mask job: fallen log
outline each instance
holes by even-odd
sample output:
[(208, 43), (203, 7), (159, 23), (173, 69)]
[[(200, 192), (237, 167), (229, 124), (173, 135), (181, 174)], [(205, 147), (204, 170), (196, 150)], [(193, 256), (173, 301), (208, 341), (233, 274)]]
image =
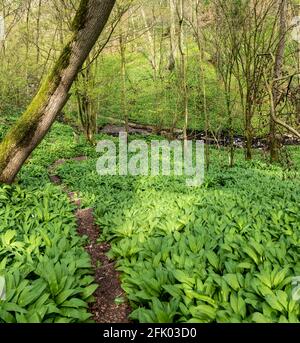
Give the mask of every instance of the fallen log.
[[(129, 127), (137, 129), (144, 130), (151, 132), (151, 133), (154, 132), (160, 133), (161, 132), (172, 132), (175, 134), (182, 134), (184, 130), (176, 128), (173, 129), (169, 127), (160, 127), (156, 125), (148, 125), (130, 122), (128, 123)], [(120, 124), (125, 125), (125, 120), (123, 120), (119, 118), (103, 116), (99, 116), (99, 118), (102, 118), (107, 120), (111, 122), (112, 123), (116, 123)]]

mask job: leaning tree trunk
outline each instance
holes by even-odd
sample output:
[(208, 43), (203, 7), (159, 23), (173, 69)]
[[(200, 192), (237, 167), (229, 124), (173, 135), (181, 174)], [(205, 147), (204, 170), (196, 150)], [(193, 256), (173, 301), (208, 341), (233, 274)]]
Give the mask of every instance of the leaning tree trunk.
[(74, 19), (72, 26), (72, 37), (63, 50), (58, 60), (47, 78), (41, 86), (37, 94), (25, 112), (7, 134), (0, 145), (0, 182), (8, 183), (12, 183), (23, 164), (32, 152), (42, 140), (52, 125), (57, 115), (63, 108), (69, 97), (69, 91), (76, 76), (97, 40), (107, 21), (114, 5), (115, 0), (81, 0), (80, 4)]

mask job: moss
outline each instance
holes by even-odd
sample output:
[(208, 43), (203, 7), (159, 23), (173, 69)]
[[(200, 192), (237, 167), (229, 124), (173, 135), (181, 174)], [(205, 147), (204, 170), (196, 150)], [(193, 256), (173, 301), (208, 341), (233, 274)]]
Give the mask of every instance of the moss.
[(46, 80), (40, 90), (31, 103), (24, 114), (19, 118), (15, 124), (7, 134), (1, 143), (0, 148), (0, 170), (3, 169), (10, 155), (15, 148), (25, 146), (28, 142), (36, 128), (38, 124), (39, 119), (42, 113), (44, 108), (43, 103), (47, 104), (47, 98), (49, 95), (49, 85)]
[(80, 4), (75, 17), (72, 23), (72, 30), (75, 32), (77, 32), (83, 28), (85, 23), (86, 17), (88, 10), (88, 8), (89, 0), (81, 0)]
[(44, 112), (44, 110), (48, 104), (48, 100), (56, 89), (61, 80), (62, 71), (68, 67), (72, 50), (72, 46), (75, 40), (77, 31), (83, 28), (88, 9), (89, 0), (82, 0), (72, 25), (73, 33), (73, 37), (63, 50), (59, 58), (52, 69), (52, 70), (41, 86), (39, 91), (25, 112), (7, 134), (0, 145), (0, 172), (4, 169), (10, 157), (15, 151), (15, 149), (26, 146), (29, 142)]
[(61, 79), (61, 73), (69, 64), (72, 48), (73, 38), (68, 45), (65, 47), (58, 60), (54, 66), (51, 72), (43, 83), (35, 97), (21, 117), (17, 121), (16, 123), (7, 134), (0, 145), (0, 172), (4, 168), (10, 156), (15, 148), (26, 146), (30, 140), (37, 126), (46, 106), (48, 105), (48, 100), (55, 90)]
[(61, 71), (63, 71), (69, 65), (72, 48), (73, 38), (64, 48), (58, 60), (55, 64), (48, 78), (48, 81), (53, 83), (56, 86), (60, 81), (60, 77)]

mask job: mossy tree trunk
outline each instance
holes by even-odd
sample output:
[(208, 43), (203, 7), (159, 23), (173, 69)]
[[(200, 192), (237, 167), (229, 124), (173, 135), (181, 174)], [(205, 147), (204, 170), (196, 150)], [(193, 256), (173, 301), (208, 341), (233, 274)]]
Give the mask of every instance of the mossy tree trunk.
[(0, 145), (0, 182), (11, 184), (12, 183), (23, 164), (32, 152), (42, 140), (47, 133), (54, 121), (57, 115), (62, 109), (66, 103), (69, 97), (69, 91), (78, 73), (102, 31), (114, 6), (115, 0), (81, 0), (80, 4), (74, 19), (72, 26), (72, 37), (67, 45), (66, 45), (51, 72), (41, 86), (38, 92), (27, 109), (7, 134)]

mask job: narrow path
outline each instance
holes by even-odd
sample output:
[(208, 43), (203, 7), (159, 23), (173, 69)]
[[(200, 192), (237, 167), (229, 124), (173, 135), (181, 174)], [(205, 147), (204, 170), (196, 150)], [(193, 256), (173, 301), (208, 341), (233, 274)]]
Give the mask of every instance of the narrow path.
[[(95, 299), (94, 303), (90, 304), (90, 311), (93, 315), (93, 319), (98, 323), (129, 323), (128, 317), (131, 311), (124, 292), (121, 287), (119, 273), (116, 271), (114, 262), (109, 260), (106, 254), (110, 249), (110, 245), (105, 242), (98, 243), (99, 233), (99, 229), (95, 222), (92, 208), (80, 209), (80, 199), (75, 200), (75, 193), (68, 190), (66, 186), (62, 184), (62, 181), (59, 176), (55, 174), (55, 168), (68, 160), (61, 159), (56, 161), (48, 170), (51, 182), (62, 187), (63, 191), (67, 193), (69, 198), (77, 207), (75, 214), (77, 221), (77, 230), (79, 235), (85, 235), (89, 238), (89, 242), (85, 249), (90, 255), (94, 271), (95, 282), (100, 285), (94, 295)], [(69, 160), (79, 161), (86, 160), (86, 157), (78, 157)], [(116, 301), (124, 298), (124, 302)]]

